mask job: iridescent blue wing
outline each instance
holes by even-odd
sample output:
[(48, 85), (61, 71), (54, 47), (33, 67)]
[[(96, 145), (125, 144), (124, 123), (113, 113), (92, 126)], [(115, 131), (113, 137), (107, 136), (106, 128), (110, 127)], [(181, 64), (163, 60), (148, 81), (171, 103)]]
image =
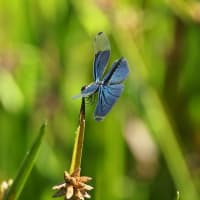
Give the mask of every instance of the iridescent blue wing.
[(129, 72), (127, 60), (124, 58), (120, 58), (120, 59), (116, 61), (112, 64), (111, 68), (107, 74), (104, 78), (103, 80), (105, 84), (118, 84), (122, 82), (127, 76)]
[(105, 70), (106, 65), (107, 65), (110, 54), (110, 52), (108, 51), (101, 51), (100, 53), (99, 51), (96, 55), (95, 53), (95, 57), (93, 69), (94, 69), (93, 72), (94, 80), (98, 82), (100, 80), (101, 80), (103, 74)]
[(91, 83), (90, 85), (83, 87), (83, 90), (82, 88), (81, 93), (73, 97), (73, 99), (84, 97), (88, 97), (96, 92), (97, 92), (97, 91), (99, 87), (99, 85), (95, 83)]
[(101, 79), (110, 56), (110, 44), (108, 39), (105, 33), (101, 32), (97, 34), (94, 41), (95, 55), (95, 57), (93, 67), (93, 73), (94, 79), (95, 81), (99, 81)]
[(94, 117), (96, 121), (101, 121), (105, 116), (111, 109), (115, 103), (116, 101), (120, 96), (123, 90), (123, 85), (121, 84), (117, 84), (113, 85), (103, 85), (99, 86), (98, 102), (94, 113)]

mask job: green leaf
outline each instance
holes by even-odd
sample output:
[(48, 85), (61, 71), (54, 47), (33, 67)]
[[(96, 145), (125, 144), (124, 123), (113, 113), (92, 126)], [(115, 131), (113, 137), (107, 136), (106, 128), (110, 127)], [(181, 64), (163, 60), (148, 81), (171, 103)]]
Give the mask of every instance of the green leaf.
[(30, 150), (31, 151), (28, 151), (23, 162), (22, 163), (21, 167), (20, 167), (16, 177), (14, 180), (13, 184), (11, 186), (8, 190), (4, 197), (4, 200), (14, 200), (18, 199), (19, 196), (22, 191), (23, 188), (32, 169), (35, 162), (41, 146), (42, 140), (44, 136), (46, 125), (46, 123), (45, 123), (41, 126), (38, 137), (36, 138), (34, 143)]

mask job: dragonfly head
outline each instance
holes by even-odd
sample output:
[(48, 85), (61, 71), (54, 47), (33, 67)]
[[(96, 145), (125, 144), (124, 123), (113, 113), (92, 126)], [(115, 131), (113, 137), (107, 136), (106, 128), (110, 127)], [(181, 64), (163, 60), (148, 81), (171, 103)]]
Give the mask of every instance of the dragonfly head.
[(82, 91), (88, 86), (86, 85), (85, 85), (81, 87), (81, 91)]

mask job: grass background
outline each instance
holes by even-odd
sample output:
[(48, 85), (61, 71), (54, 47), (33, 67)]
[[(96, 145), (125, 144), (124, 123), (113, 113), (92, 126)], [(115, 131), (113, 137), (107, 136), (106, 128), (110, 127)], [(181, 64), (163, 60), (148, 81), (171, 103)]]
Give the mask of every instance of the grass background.
[(91, 192), (92, 199), (117, 200), (171, 200), (176, 198), (176, 190), (180, 191), (181, 200), (196, 200), (200, 198), (199, 190), (200, 184), (200, 85), (199, 77), (200, 71), (200, 1), (162, 0), (137, 1), (89, 0), (82, 1), (74, 0), (35, 0), (12, 0), (8, 1), (0, 0), (0, 180), (4, 180), (15, 176), (26, 152), (30, 147), (42, 122), (48, 118), (48, 129), (37, 162), (19, 199), (39, 199), (44, 200), (51, 199), (52, 192), (51, 187), (62, 181), (63, 171), (69, 169), (80, 104), (80, 100), (72, 100), (71, 97), (79, 92), (82, 85), (92, 82), (92, 65), (94, 56), (93, 39), (97, 32), (102, 31), (106, 32), (110, 40), (112, 51), (110, 64), (122, 55), (129, 61), (130, 74), (125, 83), (125, 89), (122, 96), (103, 122), (98, 123), (92, 118), (95, 105), (87, 105), (86, 112), (86, 131), (82, 165), (82, 174), (93, 177), (92, 185), (96, 188)]

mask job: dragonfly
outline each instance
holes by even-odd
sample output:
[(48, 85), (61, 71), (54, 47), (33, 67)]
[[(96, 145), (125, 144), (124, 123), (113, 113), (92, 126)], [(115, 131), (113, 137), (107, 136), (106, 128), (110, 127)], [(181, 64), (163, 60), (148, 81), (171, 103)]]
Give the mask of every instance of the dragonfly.
[(82, 87), (80, 94), (75, 96), (74, 98), (80, 97), (85, 98), (90, 97), (95, 94), (98, 94), (98, 98), (96, 107), (94, 113), (94, 118), (96, 121), (100, 121), (104, 119), (104, 118), (108, 113), (121, 95), (124, 87), (122, 82), (125, 80), (129, 73), (128, 64), (127, 60), (122, 57), (116, 60), (112, 65), (108, 72), (104, 75), (105, 70), (109, 60), (111, 50), (109, 40), (104, 32), (99, 32), (96, 36), (94, 40), (94, 44), (95, 54), (93, 66), (93, 74), (94, 82), (90, 83), (89, 85)]

